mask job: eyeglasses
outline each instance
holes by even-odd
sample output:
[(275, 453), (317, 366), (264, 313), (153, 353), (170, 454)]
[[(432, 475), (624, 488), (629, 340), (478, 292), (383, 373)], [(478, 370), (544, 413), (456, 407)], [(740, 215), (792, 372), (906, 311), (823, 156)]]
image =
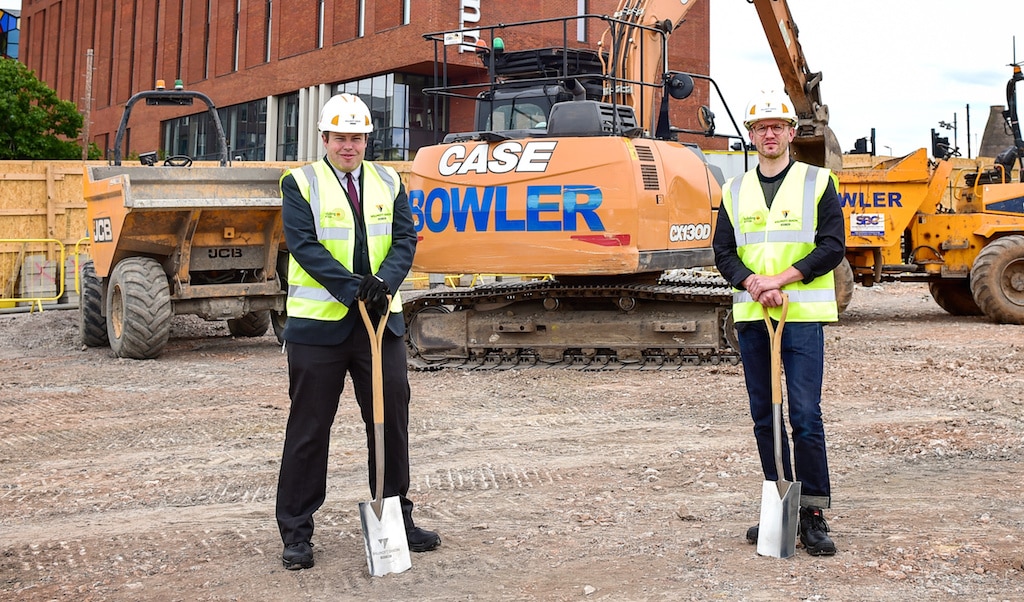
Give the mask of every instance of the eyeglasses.
[(787, 124), (756, 124), (751, 129), (751, 131), (760, 136), (765, 135), (769, 129), (776, 135), (781, 135), (789, 125)]

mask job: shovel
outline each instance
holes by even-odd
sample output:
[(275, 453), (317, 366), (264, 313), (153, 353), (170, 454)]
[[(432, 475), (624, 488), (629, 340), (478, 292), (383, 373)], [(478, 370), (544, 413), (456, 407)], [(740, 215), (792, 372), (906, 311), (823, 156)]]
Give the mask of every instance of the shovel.
[(397, 496), (383, 498), (385, 464), (384, 441), (384, 406), (382, 353), (381, 349), (387, 321), (387, 314), (383, 315), (375, 330), (363, 301), (359, 300), (359, 309), (370, 340), (372, 368), (373, 412), (375, 451), (375, 496), (373, 501), (358, 503), (369, 573), (373, 576), (382, 576), (392, 573), (400, 573), (411, 568), (411, 559), (400, 501)]
[(783, 305), (777, 328), (773, 327), (767, 308), (762, 308), (771, 344), (772, 400), (774, 447), (774, 456), (778, 480), (774, 482), (766, 480), (763, 484), (757, 545), (757, 553), (764, 556), (787, 558), (795, 554), (801, 486), (801, 482), (784, 480), (782, 453), (782, 389), (781, 382), (782, 364), (781, 357), (783, 328), (788, 311), (789, 300), (787, 293), (782, 293)]

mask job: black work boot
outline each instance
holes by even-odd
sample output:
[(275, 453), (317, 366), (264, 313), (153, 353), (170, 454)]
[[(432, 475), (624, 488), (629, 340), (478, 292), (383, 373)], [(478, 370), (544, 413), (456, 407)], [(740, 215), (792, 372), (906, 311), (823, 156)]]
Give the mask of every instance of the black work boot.
[(756, 544), (758, 540), (759, 530), (759, 524), (749, 528), (746, 532), (746, 540), (751, 544)]
[(827, 534), (830, 530), (820, 507), (801, 507), (799, 512), (800, 516), (799, 528), (800, 540), (808, 554), (815, 556), (830, 556), (836, 554), (836, 548), (832, 540)]
[(435, 532), (418, 527), (406, 528), (408, 545), (410, 550), (414, 552), (426, 552), (436, 549), (441, 543), (441, 537)]
[(282, 560), (284, 568), (291, 570), (295, 570), (312, 568), (314, 564), (312, 544), (308, 542), (299, 542), (285, 545), (282, 555)]

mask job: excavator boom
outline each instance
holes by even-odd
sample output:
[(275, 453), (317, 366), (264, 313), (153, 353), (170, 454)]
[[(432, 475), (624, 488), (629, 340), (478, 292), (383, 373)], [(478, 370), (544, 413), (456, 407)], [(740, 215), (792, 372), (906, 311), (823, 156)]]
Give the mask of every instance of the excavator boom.
[(829, 126), (829, 109), (822, 101), (820, 84), (822, 79), (822, 72), (812, 72), (808, 65), (798, 38), (798, 29), (785, 0), (748, 0), (756, 9), (783, 81), (785, 92), (793, 101), (798, 118), (797, 133), (792, 146), (797, 159), (837, 171), (842, 169), (842, 150), (834, 133)]
[(661, 77), (668, 69), (666, 57), (662, 51), (662, 40), (683, 22), (685, 15), (697, 4), (698, 0), (620, 0), (614, 16), (622, 22), (609, 22), (609, 26), (602, 38), (602, 46), (612, 49), (612, 58), (604, 68), (605, 75), (613, 81), (621, 80), (619, 84), (607, 87), (605, 91), (604, 102), (630, 105), (649, 132), (655, 131), (654, 121), (658, 113), (652, 109), (657, 101), (657, 90), (647, 85), (642, 85), (661, 81)]

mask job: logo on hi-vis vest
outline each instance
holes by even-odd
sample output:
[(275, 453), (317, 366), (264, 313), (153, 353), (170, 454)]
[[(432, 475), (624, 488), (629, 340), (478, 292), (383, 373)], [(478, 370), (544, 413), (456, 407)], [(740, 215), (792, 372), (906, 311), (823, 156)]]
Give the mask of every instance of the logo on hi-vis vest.
[(526, 198), (510, 198), (508, 186), (434, 188), (428, 191), (411, 189), (409, 199), (417, 233), (425, 228), (431, 232), (441, 232), (451, 228), (458, 232), (472, 231), (521, 232), (575, 232), (584, 229), (594, 232), (605, 232), (605, 227), (597, 211), (603, 200), (601, 188), (591, 185), (533, 185), (526, 187)]
[(785, 229), (798, 228), (801, 226), (801, 219), (794, 217), (790, 217), (791, 213), (790, 210), (781, 210), (780, 215), (775, 221), (775, 228)]
[(766, 213), (759, 211), (751, 214), (742, 214), (739, 216), (740, 226), (760, 226), (766, 223)]

